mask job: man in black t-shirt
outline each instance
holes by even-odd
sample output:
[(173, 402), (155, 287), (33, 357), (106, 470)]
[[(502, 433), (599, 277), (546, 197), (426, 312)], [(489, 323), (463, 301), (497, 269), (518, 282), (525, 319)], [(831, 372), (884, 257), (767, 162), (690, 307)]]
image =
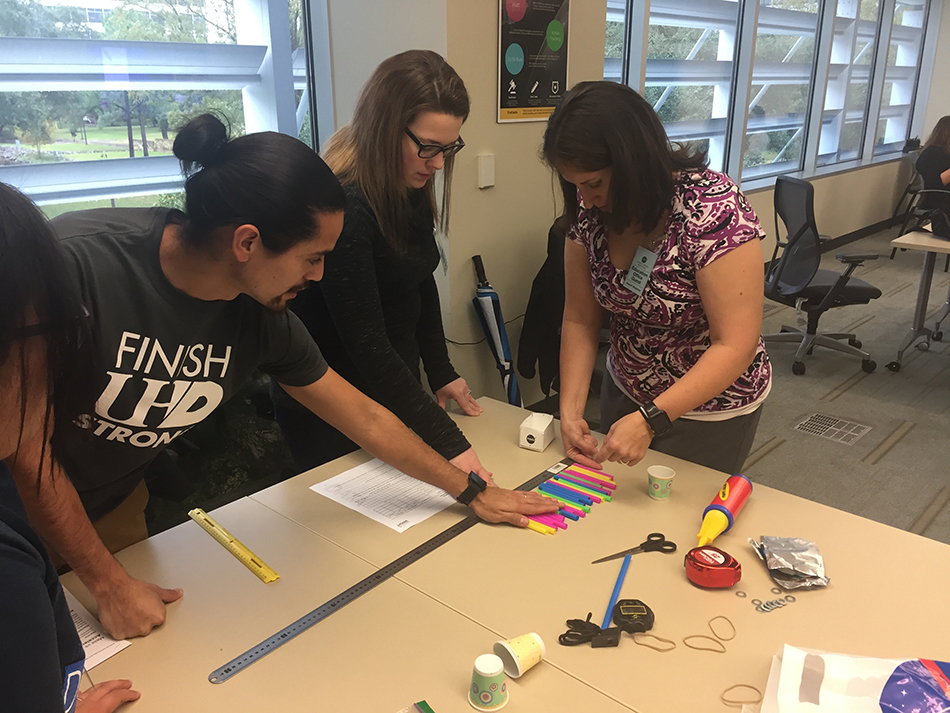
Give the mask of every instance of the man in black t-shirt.
[(343, 211), (317, 214), (317, 234), (277, 254), (264, 247), (259, 229), (249, 224), (217, 228), (212, 248), (189, 245), (182, 227), (184, 215), (164, 208), (95, 210), (63, 215), (52, 223), (72, 264), (91, 319), (97, 353), (96, 408), (59, 437), (64, 460), (43, 467), (38, 491), (36, 477), (44, 444), (38, 441), (21, 448), (14, 474), (30, 518), (48, 543), (71, 566), (97, 600), (101, 624), (116, 638), (144, 635), (165, 620), (165, 606), (183, 593), (131, 577), (109, 553), (131, 542), (117, 541), (107, 548), (89, 519), (108, 522), (106, 515), (133, 498), (142, 481), (142, 471), (158, 453), (233, 394), (254, 368), (270, 374), (288, 394), (378, 457), (410, 475), (442, 488), (455, 496), (466, 493), (475, 512), (487, 521), (527, 525), (526, 515), (557, 510), (557, 504), (534, 493), (522, 494), (493, 487), (486, 489), (436, 454), (389, 412), (329, 370), (310, 336), (285, 305), (310, 281), (322, 278), (324, 256), (333, 249), (342, 227)]

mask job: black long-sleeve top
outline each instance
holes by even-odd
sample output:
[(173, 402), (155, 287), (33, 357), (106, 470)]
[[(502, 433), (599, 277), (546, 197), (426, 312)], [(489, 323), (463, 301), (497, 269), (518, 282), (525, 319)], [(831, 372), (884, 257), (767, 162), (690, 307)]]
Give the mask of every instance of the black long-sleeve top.
[[(916, 162), (916, 169), (923, 179), (925, 189), (932, 189), (950, 191), (950, 185), (945, 185), (940, 177), (942, 173), (950, 168), (950, 155), (944, 150), (935, 146), (931, 146), (923, 149)], [(923, 207), (927, 208), (946, 207), (950, 201), (936, 194), (926, 194), (921, 196)]]
[(432, 219), (422, 202), (412, 214), (405, 252), (394, 249), (381, 233), (374, 214), (358, 186), (346, 185), (347, 204), (342, 233), (333, 251), (327, 255), (323, 279), (298, 295), (290, 304), (312, 334), (330, 366), (366, 394), (388, 408), (440, 455), (450, 459), (471, 447), (458, 428), (421, 385), (420, 359), (433, 392), (460, 377), (450, 363), (445, 343), (438, 292), (433, 273), (440, 261)]

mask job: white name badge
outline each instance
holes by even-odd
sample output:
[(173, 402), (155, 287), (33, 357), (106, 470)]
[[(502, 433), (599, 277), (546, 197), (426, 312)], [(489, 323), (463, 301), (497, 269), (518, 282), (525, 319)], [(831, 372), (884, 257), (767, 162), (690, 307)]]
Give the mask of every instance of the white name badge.
[(641, 246), (637, 250), (632, 263), (626, 275), (624, 283), (624, 287), (638, 296), (642, 294), (651, 274), (658, 257), (657, 254)]

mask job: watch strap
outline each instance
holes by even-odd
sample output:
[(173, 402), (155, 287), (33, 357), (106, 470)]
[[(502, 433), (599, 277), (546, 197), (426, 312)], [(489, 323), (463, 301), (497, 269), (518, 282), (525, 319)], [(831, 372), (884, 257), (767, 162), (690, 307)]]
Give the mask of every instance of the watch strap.
[(477, 495), (486, 489), (487, 483), (478, 475), (473, 471), (468, 474), (468, 485), (464, 491), (455, 499), (465, 505), (470, 505)]

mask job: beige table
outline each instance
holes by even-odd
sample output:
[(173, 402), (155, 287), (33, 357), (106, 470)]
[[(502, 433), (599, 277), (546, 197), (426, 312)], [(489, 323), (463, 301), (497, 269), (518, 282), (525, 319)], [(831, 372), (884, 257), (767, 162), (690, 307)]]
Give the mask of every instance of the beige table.
[(926, 317), (933, 274), (937, 254), (950, 254), (950, 241), (934, 237), (930, 232), (919, 230), (903, 235), (891, 241), (891, 247), (925, 252), (912, 326), (899, 346), (896, 360), (888, 363), (887, 368), (895, 372), (900, 370), (903, 352), (919, 339), (924, 339), (917, 347), (927, 350), (932, 339), (939, 342), (942, 338), (940, 324), (950, 313), (950, 292), (944, 306), (936, 318), (934, 331), (927, 328), (924, 323)]
[[(186, 599), (171, 607), (168, 624), (96, 669), (98, 678), (128, 675), (147, 695), (130, 710), (360, 710), (389, 712), (425, 697), (438, 712), (470, 710), (463, 699), (472, 661), (497, 639), (537, 630), (548, 645), (547, 661), (513, 684), (509, 711), (641, 711), (645, 713), (728, 710), (719, 701), (720, 691), (738, 682), (764, 687), (770, 660), (781, 644), (874, 656), (950, 658), (950, 626), (945, 615), (950, 547), (758, 485), (734, 529), (715, 542), (743, 562), (742, 600), (732, 590), (706, 591), (686, 581), (681, 557), (693, 544), (702, 511), (722, 484), (723, 474), (651, 452), (637, 467), (608, 466), (619, 479), (618, 496), (556, 536), (481, 523), (226, 683), (216, 686), (205, 681), (209, 672), (465, 516), (466, 508), (453, 507), (401, 535), (310, 491), (309, 486), (367, 459), (358, 453), (299, 476), (215, 512), (216, 518), (282, 574), (276, 588), (262, 584), (191, 522), (119, 553), (133, 573), (186, 589)], [(563, 648), (556, 643), (567, 618), (583, 618), (589, 610), (601, 622), (620, 562), (591, 565), (590, 560), (636, 544), (653, 530), (680, 544), (676, 554), (635, 555), (621, 595), (646, 601), (657, 615), (655, 634), (676, 641), (677, 649), (665, 654), (638, 646), (626, 635), (617, 649)], [(818, 543), (826, 560), (831, 587), (801, 594), (795, 603), (770, 613), (756, 613), (751, 598), (770, 599), (772, 583), (745, 540), (764, 534), (805, 537)], [(484, 415), (457, 420), (500, 485), (515, 487), (560, 459), (558, 441), (541, 454), (517, 448), (516, 433), (525, 411), (483, 398)], [(717, 614), (730, 617), (738, 633), (724, 654), (689, 650), (682, 637), (709, 633), (706, 623)], [(670, 502), (651, 501), (645, 492), (646, 466), (663, 462), (678, 470)], [(316, 692), (331, 687), (325, 707)]]
[[(169, 606), (167, 624), (92, 670), (93, 681), (129, 677), (144, 696), (125, 710), (137, 713), (276, 711), (373, 711), (392, 713), (425, 698), (437, 713), (469, 709), (465, 698), (474, 658), (491, 650), (496, 633), (393, 578), (223, 684), (215, 685), (206, 680), (209, 673), (374, 571), (371, 565), (248, 498), (214, 511), (215, 518), (282, 575), (276, 582), (265, 585), (191, 521), (120, 552), (119, 558), (132, 574), (186, 590), (183, 599)], [(545, 664), (532, 672), (528, 685), (512, 680), (510, 711), (571, 710), (628, 711), (576, 678)], [(62, 582), (89, 607), (92, 599), (73, 575), (65, 575)]]

